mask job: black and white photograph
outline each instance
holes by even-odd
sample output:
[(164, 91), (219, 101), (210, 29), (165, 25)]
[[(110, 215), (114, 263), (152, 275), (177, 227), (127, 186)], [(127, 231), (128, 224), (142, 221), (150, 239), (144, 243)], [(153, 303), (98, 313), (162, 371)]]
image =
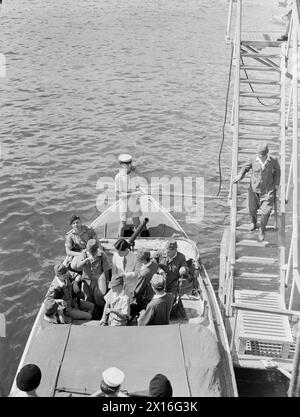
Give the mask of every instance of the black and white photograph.
[[(203, 412), (204, 398), (234, 398), (249, 398), (300, 397), (300, 144), (298, 139), (300, 98), (300, 0), (0, 0), (0, 396), (11, 411), (17, 404), (24, 411), (48, 410), (39, 400), (9, 400), (13, 397), (78, 398), (82, 400), (62, 400), (68, 412), (96, 412), (121, 415), (186, 413), (194, 415)], [(61, 400), (50, 400), (49, 407), (60, 407)]]

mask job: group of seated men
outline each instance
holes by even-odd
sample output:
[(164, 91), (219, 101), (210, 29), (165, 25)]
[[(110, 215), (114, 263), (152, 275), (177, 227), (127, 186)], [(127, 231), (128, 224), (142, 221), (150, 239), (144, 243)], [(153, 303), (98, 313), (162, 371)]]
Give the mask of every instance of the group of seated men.
[(123, 238), (117, 240), (114, 245), (115, 250), (111, 263), (94, 230), (82, 224), (78, 215), (72, 215), (70, 222), (72, 229), (66, 236), (66, 247), (67, 259), (54, 267), (55, 275), (45, 299), (45, 315), (60, 323), (66, 323), (73, 319), (78, 320), (99, 320), (100, 325), (127, 325), (137, 319), (137, 325), (160, 325), (169, 323), (171, 313), (178, 299), (180, 276), (189, 275), (189, 269), (184, 255), (177, 250), (177, 242), (173, 239), (167, 241), (164, 253), (159, 254), (154, 258), (147, 249), (139, 249), (135, 252), (131, 251), (129, 243)]

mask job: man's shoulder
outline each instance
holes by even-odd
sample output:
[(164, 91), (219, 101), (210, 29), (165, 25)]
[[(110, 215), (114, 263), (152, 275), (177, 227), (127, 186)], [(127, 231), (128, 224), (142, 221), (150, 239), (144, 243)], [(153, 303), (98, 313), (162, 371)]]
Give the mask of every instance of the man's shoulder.
[(178, 251), (177, 252), (176, 258), (179, 260), (184, 260), (185, 262), (186, 259), (184, 254)]

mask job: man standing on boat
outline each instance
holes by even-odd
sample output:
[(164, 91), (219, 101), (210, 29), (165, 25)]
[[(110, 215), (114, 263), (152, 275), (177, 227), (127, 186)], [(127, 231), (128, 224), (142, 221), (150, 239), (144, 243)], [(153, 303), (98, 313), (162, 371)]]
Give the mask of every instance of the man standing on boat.
[(265, 231), (276, 196), (276, 190), (278, 189), (280, 181), (280, 167), (277, 159), (270, 156), (268, 146), (265, 142), (258, 145), (256, 157), (248, 162), (233, 181), (235, 183), (243, 179), (247, 172), (252, 168), (252, 172), (248, 194), (248, 201), (249, 213), (251, 220), (251, 232), (257, 228), (257, 212), (259, 208), (261, 212), (261, 219), (258, 237), (258, 241), (263, 241), (265, 237)]
[(139, 218), (142, 214), (139, 198), (140, 192), (135, 169), (132, 165), (132, 156), (128, 154), (121, 154), (118, 158), (120, 165), (119, 171), (115, 177), (115, 186), (117, 194), (119, 198), (119, 212), (120, 216), (119, 237), (123, 237), (127, 221), (128, 218), (132, 218), (134, 228), (137, 229), (140, 224), (140, 220)]
[(150, 252), (146, 249), (140, 248), (137, 252), (137, 260), (141, 265), (140, 271), (136, 272), (137, 282), (135, 287), (133, 291), (131, 303), (131, 317), (134, 318), (141, 310), (145, 309), (147, 305), (151, 300), (154, 294), (150, 282), (152, 277), (157, 271), (157, 264), (155, 260), (151, 258)]
[(113, 244), (116, 251), (113, 255), (112, 262), (112, 275), (123, 273), (124, 275), (126, 287), (126, 293), (131, 299), (133, 291), (137, 283), (137, 276), (136, 272), (138, 268), (137, 256), (134, 252), (130, 250), (130, 246), (128, 242), (124, 239), (119, 239)]

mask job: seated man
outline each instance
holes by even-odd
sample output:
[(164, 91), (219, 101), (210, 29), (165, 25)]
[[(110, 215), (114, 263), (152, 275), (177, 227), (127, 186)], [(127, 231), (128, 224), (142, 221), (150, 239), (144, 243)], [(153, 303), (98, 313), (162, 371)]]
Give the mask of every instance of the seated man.
[(86, 248), (86, 245), (89, 239), (94, 239), (98, 240), (96, 233), (93, 228), (89, 228), (88, 226), (82, 224), (79, 216), (74, 214), (70, 217), (70, 223), (72, 230), (67, 233), (65, 240), (66, 254), (71, 257), (80, 255), (81, 251)]
[[(94, 308), (94, 304), (90, 302), (83, 300), (79, 300), (80, 306), (78, 306), (76, 298), (73, 298), (72, 287), (70, 279), (70, 273), (67, 267), (62, 263), (54, 266), (55, 276), (46, 295), (46, 300), (54, 300), (58, 303), (63, 301), (64, 311), (63, 309), (65, 315), (73, 319), (91, 320)], [(45, 311), (46, 314), (50, 312)]]
[(104, 298), (106, 303), (105, 304), (103, 313), (102, 317), (100, 321), (100, 325), (121, 326), (125, 326), (128, 324), (130, 307), (129, 302), (129, 297), (125, 294), (124, 289), (124, 279), (123, 274), (117, 274), (112, 276), (110, 284), (110, 291), (106, 294)]
[(139, 249), (137, 252), (137, 262), (141, 264), (141, 269), (136, 273), (137, 279), (137, 283), (134, 289), (132, 294), (131, 307), (131, 316), (134, 317), (142, 310), (145, 309), (147, 305), (152, 299), (154, 294), (151, 286), (150, 281), (152, 277), (157, 271), (157, 264), (154, 260), (150, 258), (150, 252), (145, 249)]
[(99, 248), (100, 245), (98, 241), (94, 239), (90, 239), (87, 243), (87, 247), (81, 252), (80, 256), (74, 257), (71, 263), (71, 268), (75, 271), (82, 272), (82, 275), (77, 275), (73, 286), (75, 293), (79, 293), (80, 291), (78, 284), (82, 280), (81, 291), (85, 300), (92, 302), (101, 309), (101, 314), (105, 303), (104, 300), (104, 296), (107, 290), (107, 283), (109, 280), (109, 273), (111, 266), (107, 256), (104, 251)]
[(154, 294), (153, 298), (147, 306), (145, 311), (142, 311), (138, 320), (138, 325), (162, 325), (169, 324), (170, 318), (171, 307), (172, 307), (174, 297), (172, 293), (166, 293), (164, 289), (165, 287), (165, 280), (162, 276), (158, 274), (154, 274), (150, 282), (153, 290)]
[(184, 255), (177, 250), (177, 244), (176, 240), (172, 239), (166, 243), (165, 252), (159, 259), (159, 264), (165, 265), (166, 281), (166, 292), (172, 292), (176, 298), (179, 290), (179, 282), (180, 276), (184, 274), (188, 274), (188, 270), (186, 260)]

